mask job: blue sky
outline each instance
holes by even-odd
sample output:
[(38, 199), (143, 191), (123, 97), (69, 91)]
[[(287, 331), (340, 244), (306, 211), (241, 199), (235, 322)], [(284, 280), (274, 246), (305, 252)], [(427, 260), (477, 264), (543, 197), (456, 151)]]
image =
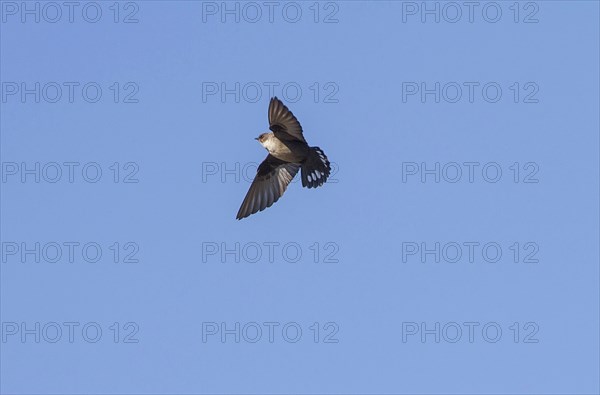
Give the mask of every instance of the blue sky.
[[(475, 2), (472, 7), (453, 2), (211, 2), (191, 1), (75, 2), (72, 8), (55, 3), (1, 1), (1, 49), (1, 290), (0, 393), (599, 393), (598, 165), (599, 161), (599, 10), (597, 1)], [(277, 204), (240, 222), (234, 219), (256, 169), (267, 153), (253, 138), (266, 131), (269, 96), (279, 96), (300, 120), (308, 143), (322, 148), (333, 164), (334, 174), (322, 188), (307, 190), (296, 179)]]

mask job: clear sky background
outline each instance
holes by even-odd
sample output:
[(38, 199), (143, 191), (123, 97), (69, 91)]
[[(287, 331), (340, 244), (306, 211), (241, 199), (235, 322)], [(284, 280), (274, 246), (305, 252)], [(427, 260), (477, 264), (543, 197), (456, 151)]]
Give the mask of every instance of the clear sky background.
[[(599, 193), (599, 7), (596, 1), (478, 2), (470, 9), (461, 3), (428, 2), (429, 15), (421, 2), (365, 1), (270, 3), (159, 1), (75, 3), (71, 19), (66, 5), (28, 2), (29, 15), (20, 2), (2, 1), (1, 48), (1, 293), (0, 392), (8, 394), (85, 393), (571, 393), (599, 393)], [(274, 206), (241, 221), (234, 220), (257, 165), (267, 153), (253, 138), (266, 130), (270, 86), (299, 118), (308, 142), (322, 148), (334, 164), (335, 175), (322, 188), (307, 190), (296, 180)]]

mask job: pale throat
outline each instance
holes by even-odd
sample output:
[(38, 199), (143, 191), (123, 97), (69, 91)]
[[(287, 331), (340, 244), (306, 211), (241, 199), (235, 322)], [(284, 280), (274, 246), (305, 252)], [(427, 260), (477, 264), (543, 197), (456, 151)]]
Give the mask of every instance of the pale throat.
[(277, 144), (273, 136), (268, 136), (265, 140), (260, 142), (261, 144), (268, 152), (273, 153), (276, 149)]

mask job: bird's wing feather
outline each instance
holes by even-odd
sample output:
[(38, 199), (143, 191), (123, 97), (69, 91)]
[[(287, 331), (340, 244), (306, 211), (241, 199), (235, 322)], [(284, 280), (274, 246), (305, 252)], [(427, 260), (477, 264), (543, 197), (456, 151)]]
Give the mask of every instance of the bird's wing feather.
[(298, 140), (304, 142), (306, 142), (303, 136), (302, 128), (299, 122), (292, 112), (276, 97), (272, 97), (270, 102), (268, 114), (269, 120), (270, 130), (274, 132), (275, 136), (282, 140)]
[(269, 154), (263, 162), (258, 166), (257, 173), (241, 206), (235, 219), (241, 219), (269, 207), (281, 197), (289, 184), (300, 168), (300, 164), (284, 162), (276, 158)]

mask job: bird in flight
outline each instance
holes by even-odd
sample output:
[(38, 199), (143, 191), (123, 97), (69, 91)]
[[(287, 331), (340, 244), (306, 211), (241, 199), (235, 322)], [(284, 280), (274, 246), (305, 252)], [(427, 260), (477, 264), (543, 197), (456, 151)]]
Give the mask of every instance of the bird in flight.
[(330, 163), (324, 152), (318, 147), (310, 147), (304, 138), (302, 127), (294, 115), (276, 96), (270, 99), (268, 114), (270, 132), (262, 133), (256, 139), (269, 153), (264, 161), (258, 166), (257, 173), (237, 214), (236, 219), (241, 219), (269, 207), (281, 197), (289, 184), (301, 168), (302, 187), (315, 188), (321, 186), (328, 178), (331, 170)]

